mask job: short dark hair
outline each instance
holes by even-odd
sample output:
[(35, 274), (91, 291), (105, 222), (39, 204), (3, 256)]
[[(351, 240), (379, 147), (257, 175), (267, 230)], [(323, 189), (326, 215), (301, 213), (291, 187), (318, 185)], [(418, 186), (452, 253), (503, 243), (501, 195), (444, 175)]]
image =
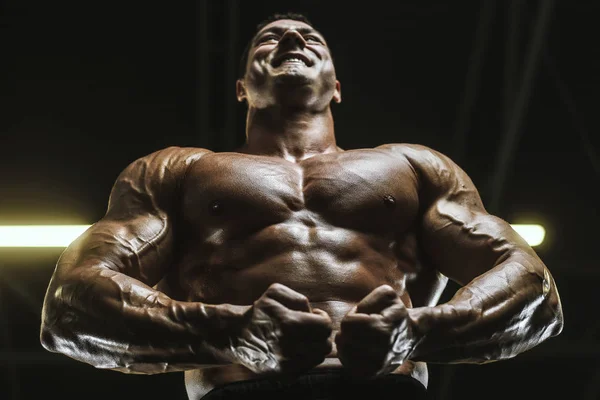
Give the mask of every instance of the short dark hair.
[(315, 28), (313, 24), (309, 20), (305, 13), (291, 12), (284, 13), (275, 13), (269, 16), (258, 24), (256, 27), (253, 37), (249, 40), (244, 49), (240, 61), (238, 75), (241, 79), (244, 77), (250, 49), (255, 35), (266, 26), (271, 23), (280, 20), (288, 19), (302, 22)]

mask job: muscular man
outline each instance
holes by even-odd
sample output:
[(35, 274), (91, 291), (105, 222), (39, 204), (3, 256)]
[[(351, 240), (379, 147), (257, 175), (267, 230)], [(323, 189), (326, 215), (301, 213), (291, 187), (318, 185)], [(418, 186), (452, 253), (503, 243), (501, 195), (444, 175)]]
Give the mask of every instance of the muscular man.
[[(51, 280), (44, 305), (40, 340), (45, 348), (102, 368), (143, 375), (183, 370), (190, 399), (232, 398), (245, 392), (280, 397), (326, 398), (369, 393), (376, 398), (389, 393), (411, 399), (423, 394), (428, 380), (426, 363), (481, 363), (510, 358), (561, 332), (563, 322), (560, 299), (551, 274), (533, 250), (505, 221), (487, 213), (470, 178), (451, 159), (427, 147), (392, 143), (372, 149), (343, 150), (336, 145), (330, 102), (341, 102), (341, 94), (329, 48), (323, 36), (301, 15), (277, 16), (263, 24), (249, 44), (244, 76), (237, 82), (237, 99), (247, 102), (247, 143), (236, 152), (218, 153), (196, 148), (167, 148), (133, 162), (119, 176), (110, 196), (107, 214), (64, 251)], [(462, 286), (448, 303), (436, 304), (449, 278)]]

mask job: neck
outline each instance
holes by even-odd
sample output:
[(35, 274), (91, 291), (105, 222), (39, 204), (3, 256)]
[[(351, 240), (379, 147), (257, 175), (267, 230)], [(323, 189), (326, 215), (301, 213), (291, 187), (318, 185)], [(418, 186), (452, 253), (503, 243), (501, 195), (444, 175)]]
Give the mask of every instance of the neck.
[(262, 109), (250, 108), (247, 113), (246, 130), (246, 143), (244, 147), (245, 152), (253, 154), (268, 155), (281, 157), (294, 162), (300, 161), (315, 155), (338, 151), (335, 138), (333, 118), (330, 107), (317, 111), (304, 109), (300, 110), (292, 110), (280, 107), (271, 107)]

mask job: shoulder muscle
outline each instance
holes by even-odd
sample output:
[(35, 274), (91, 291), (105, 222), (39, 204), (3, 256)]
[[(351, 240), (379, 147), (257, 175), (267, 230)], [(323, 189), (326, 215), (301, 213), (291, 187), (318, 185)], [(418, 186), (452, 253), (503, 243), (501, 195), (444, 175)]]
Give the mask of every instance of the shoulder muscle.
[(157, 210), (170, 211), (173, 200), (177, 195), (179, 186), (191, 164), (211, 151), (195, 148), (169, 147), (140, 158), (131, 163), (121, 172), (112, 189), (108, 204), (107, 216), (130, 212), (134, 210)]

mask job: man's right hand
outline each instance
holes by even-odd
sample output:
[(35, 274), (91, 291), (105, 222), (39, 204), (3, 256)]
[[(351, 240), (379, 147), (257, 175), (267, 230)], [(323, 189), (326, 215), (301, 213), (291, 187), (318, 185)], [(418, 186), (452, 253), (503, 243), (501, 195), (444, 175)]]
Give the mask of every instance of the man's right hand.
[(231, 340), (231, 348), (237, 363), (243, 365), (255, 373), (272, 373), (295, 374), (308, 370), (320, 364), (332, 350), (332, 322), (328, 314), (318, 309), (311, 309), (308, 299), (303, 295), (281, 284), (276, 284), (271, 285), (244, 315), (243, 323), (238, 333)]

